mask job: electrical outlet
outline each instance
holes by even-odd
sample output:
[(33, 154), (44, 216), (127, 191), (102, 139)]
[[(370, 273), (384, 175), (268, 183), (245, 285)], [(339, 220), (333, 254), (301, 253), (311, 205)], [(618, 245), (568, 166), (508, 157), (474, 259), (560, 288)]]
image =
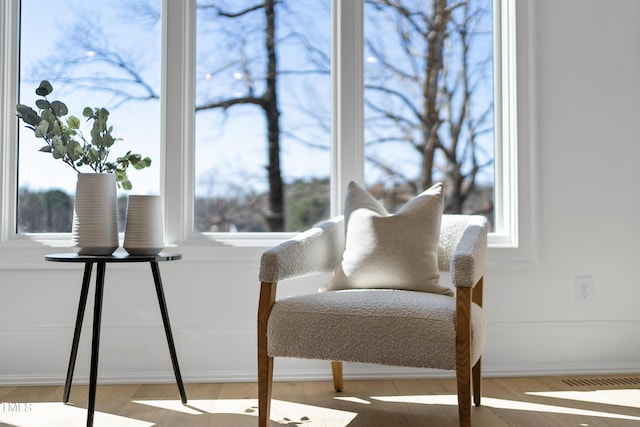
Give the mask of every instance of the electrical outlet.
[(594, 280), (593, 276), (574, 276), (574, 292), (575, 303), (581, 305), (588, 304), (592, 304), (594, 300)]

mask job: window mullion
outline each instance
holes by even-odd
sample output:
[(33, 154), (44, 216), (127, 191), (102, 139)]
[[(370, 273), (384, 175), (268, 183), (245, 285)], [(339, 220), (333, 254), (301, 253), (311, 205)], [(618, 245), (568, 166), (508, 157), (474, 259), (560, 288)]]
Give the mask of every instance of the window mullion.
[(333, 106), (332, 125), (332, 193), (331, 202), (332, 214), (335, 215), (343, 211), (344, 192), (348, 182), (352, 180), (362, 183), (364, 179), (364, 127), (363, 50), (364, 42), (363, 19), (363, 0), (345, 1), (334, 0), (332, 4), (332, 102)]
[(164, 196), (166, 240), (167, 244), (175, 244), (186, 241), (193, 233), (194, 167), (194, 83), (195, 53), (195, 0), (186, 0), (179, 2), (163, 0), (163, 44), (161, 109), (163, 127), (162, 147), (161, 191)]

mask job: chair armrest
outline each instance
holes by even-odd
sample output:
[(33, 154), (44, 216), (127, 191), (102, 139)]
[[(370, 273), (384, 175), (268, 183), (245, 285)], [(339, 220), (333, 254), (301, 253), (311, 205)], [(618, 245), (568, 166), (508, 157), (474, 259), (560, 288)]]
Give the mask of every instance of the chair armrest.
[(259, 281), (269, 283), (276, 283), (284, 279), (301, 276), (312, 273), (327, 272), (334, 271), (341, 262), (344, 249), (344, 221), (342, 215), (318, 224), (312, 228), (295, 236), (264, 252), (261, 257)]
[(450, 270), (452, 283), (456, 287), (463, 287), (472, 288), (482, 278), (485, 273), (487, 258), (487, 221), (485, 217), (477, 215), (463, 216), (467, 221), (459, 240), (455, 246), (451, 260)]

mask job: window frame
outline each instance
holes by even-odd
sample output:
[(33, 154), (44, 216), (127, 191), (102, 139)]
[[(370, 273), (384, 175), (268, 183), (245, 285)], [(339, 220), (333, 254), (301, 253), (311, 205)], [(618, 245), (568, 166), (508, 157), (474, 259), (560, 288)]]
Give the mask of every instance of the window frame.
[(19, 57), (18, 52), (19, 40), (19, 21), (20, 11), (19, 2), (1, 2), (0, 7), (0, 28), (4, 28), (4, 31), (0, 31), (0, 46), (7, 47), (0, 52), (0, 113), (0, 226), (0, 243), (15, 239), (17, 236), (15, 230), (17, 207), (17, 146), (17, 120), (11, 112), (15, 111), (15, 102), (18, 98), (18, 81)]
[[(533, 37), (529, 33), (533, 27), (532, 3), (513, 0), (494, 0), (494, 62), (495, 84), (495, 166), (495, 231), (489, 235), (490, 250), (502, 260), (531, 262), (535, 260), (535, 207), (536, 196), (533, 175), (536, 158), (532, 143), (535, 120), (533, 102), (532, 69)], [(195, 117), (195, 28), (196, 0), (173, 1), (163, 0), (161, 116), (162, 124), (160, 190), (163, 196), (167, 245), (179, 246), (209, 244), (213, 241), (242, 246), (266, 246), (289, 237), (293, 233), (194, 233), (194, 198), (195, 186), (194, 167), (195, 143), (194, 139)], [(347, 1), (331, 0), (332, 42), (332, 95), (331, 214), (336, 215), (342, 212), (345, 187), (350, 180), (362, 182), (364, 177), (363, 50), (363, 0)], [(0, 248), (14, 245), (63, 247), (68, 244), (68, 234), (38, 234), (20, 235), (16, 233), (17, 167), (17, 137), (18, 121), (14, 113), (19, 77), (19, 35), (20, 1), (0, 3), (0, 46), (5, 46), (0, 55)]]

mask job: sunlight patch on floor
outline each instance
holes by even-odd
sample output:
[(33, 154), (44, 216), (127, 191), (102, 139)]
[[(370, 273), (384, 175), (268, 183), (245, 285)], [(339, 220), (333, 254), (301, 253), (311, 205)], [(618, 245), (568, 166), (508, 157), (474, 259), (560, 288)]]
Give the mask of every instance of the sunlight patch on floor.
[[(315, 420), (320, 420), (323, 425), (330, 425), (338, 427), (345, 427), (358, 415), (356, 413), (310, 405), (295, 403), (273, 399), (271, 406), (271, 420), (281, 424), (313, 426)], [(218, 400), (189, 400), (187, 405), (183, 405), (179, 400), (137, 400), (133, 403), (151, 406), (163, 409), (191, 414), (229, 414), (258, 416), (258, 403), (256, 399), (220, 399)]]
[(371, 399), (385, 402), (400, 403), (409, 403), (431, 405), (458, 405), (457, 395), (416, 395), (414, 396), (372, 396)]
[[(586, 410), (560, 405), (553, 405), (494, 398), (482, 397), (482, 406), (512, 410), (577, 415), (586, 416), (640, 421), (640, 417), (631, 416), (620, 414), (613, 412), (606, 412)], [(371, 397), (372, 399), (387, 402), (410, 403), (430, 405), (457, 405), (457, 395), (418, 395), (416, 396), (381, 396)]]
[[(568, 391), (532, 392), (523, 393), (533, 398), (557, 399), (557, 404), (527, 402), (487, 397), (482, 397), (482, 405), (496, 409), (572, 415), (601, 418), (640, 421), (640, 417), (616, 413), (616, 407), (640, 408), (640, 390), (628, 390)], [(186, 406), (177, 399), (153, 400), (138, 399), (125, 404), (141, 405), (157, 409), (161, 417), (164, 412), (178, 414), (182, 417), (215, 416), (217, 420), (230, 420), (236, 425), (249, 426), (257, 422), (258, 408), (257, 399), (220, 399), (190, 400)], [(38, 402), (9, 407), (0, 412), (0, 426), (5, 425), (19, 427), (78, 427), (86, 425), (86, 408), (57, 402)], [(298, 426), (330, 425), (337, 427), (346, 427), (358, 416), (357, 412), (346, 411), (273, 399), (271, 409), (271, 420), (279, 425)], [(335, 400), (364, 405), (369, 405), (380, 402), (428, 405), (457, 406), (457, 396), (453, 394), (447, 395), (432, 395), (382, 396), (361, 397), (349, 396), (334, 397)], [(110, 427), (151, 427), (157, 425), (152, 422), (130, 418), (105, 412), (95, 411), (95, 425)], [(579, 401), (605, 405), (607, 411), (586, 410), (572, 407), (573, 401)]]
[(150, 406), (166, 410), (178, 412), (191, 415), (198, 415), (209, 412), (201, 409), (195, 402), (200, 402), (202, 401), (188, 400), (188, 404), (184, 405), (180, 400), (134, 400), (133, 403), (143, 405)]
[(357, 397), (334, 397), (335, 400), (339, 400), (354, 403), (369, 405), (371, 404), (371, 402)]
[[(87, 413), (86, 408), (78, 407), (71, 405), (66, 405), (60, 402), (39, 402), (37, 403), (20, 404), (23, 406), (16, 408), (5, 408), (0, 414), (0, 425), (4, 424), (17, 427), (78, 427), (86, 425)], [(94, 414), (94, 425), (99, 426), (140, 427), (149, 427), (155, 424), (138, 420), (97, 411)]]
[(560, 405), (551, 405), (526, 402), (520, 402), (511, 400), (487, 398), (483, 398), (482, 401), (483, 405), (497, 408), (512, 409), (523, 411), (530, 411), (554, 413), (606, 418), (632, 420), (640, 421), (640, 417), (631, 416), (620, 414), (613, 412), (606, 412), (586, 410)]
[(640, 389), (625, 389), (623, 390), (606, 390), (584, 391), (563, 391), (541, 392), (529, 392), (525, 394), (539, 396), (587, 402), (631, 407), (636, 408), (640, 408)]

